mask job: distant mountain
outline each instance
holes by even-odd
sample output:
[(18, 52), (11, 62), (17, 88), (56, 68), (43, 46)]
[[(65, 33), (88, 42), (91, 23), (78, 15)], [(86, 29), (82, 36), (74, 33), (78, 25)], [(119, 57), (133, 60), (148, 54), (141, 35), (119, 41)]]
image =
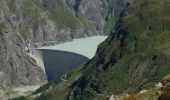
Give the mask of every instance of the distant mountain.
[[(115, 2), (116, 4), (115, 12), (117, 12), (116, 19), (116, 23), (115, 27), (109, 35), (106, 41), (100, 44), (97, 50), (95, 57), (85, 64), (78, 69), (71, 72), (65, 78), (64, 76), (59, 79), (55, 81), (50, 82), (34, 92), (32, 96), (28, 96), (28, 98), (35, 99), (32, 97), (36, 97), (36, 100), (61, 100), (65, 99), (72, 100), (105, 100), (110, 98), (110, 100), (115, 100), (114, 95), (118, 95), (115, 97), (120, 99), (119, 95), (130, 94), (137, 94), (141, 91), (145, 90), (149, 90), (149, 92), (142, 92), (138, 95), (133, 95), (128, 98), (124, 98), (124, 100), (143, 100), (142, 98), (153, 100), (157, 100), (162, 92), (159, 92), (162, 90), (154, 90), (155, 85), (162, 81), (162, 85), (165, 85), (165, 88), (169, 89), (168, 86), (169, 78), (165, 78), (163, 82), (162, 79), (163, 77), (170, 73), (170, 54), (169, 56), (170, 48), (170, 31), (169, 33), (170, 25), (170, 14), (169, 12), (170, 4), (169, 0), (122, 0), (118, 2)], [(170, 100), (164, 98), (168, 98), (169, 91), (165, 92), (159, 100)]]

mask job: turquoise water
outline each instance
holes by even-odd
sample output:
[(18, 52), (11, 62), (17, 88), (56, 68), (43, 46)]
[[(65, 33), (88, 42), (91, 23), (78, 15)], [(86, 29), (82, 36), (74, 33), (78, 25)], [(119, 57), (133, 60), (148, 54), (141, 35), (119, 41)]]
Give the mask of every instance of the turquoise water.
[(66, 51), (75, 53), (80, 54), (90, 59), (94, 56), (98, 45), (102, 42), (108, 37), (106, 36), (94, 36), (92, 37), (83, 38), (75, 39), (73, 41), (59, 44), (54, 46), (43, 47), (39, 49), (44, 49), (57, 50)]

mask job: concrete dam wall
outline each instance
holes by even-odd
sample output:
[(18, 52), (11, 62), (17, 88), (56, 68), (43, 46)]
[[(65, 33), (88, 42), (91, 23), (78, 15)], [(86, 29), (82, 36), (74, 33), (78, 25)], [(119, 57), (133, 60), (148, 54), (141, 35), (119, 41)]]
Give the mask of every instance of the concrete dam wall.
[(82, 55), (70, 52), (55, 50), (41, 50), (43, 54), (43, 58), (46, 74), (48, 76), (48, 80), (52, 80), (62, 75), (63, 74), (67, 73), (72, 70), (75, 69), (75, 68), (89, 60), (88, 58)]
[(48, 80), (52, 80), (56, 78), (57, 78), (63, 74), (67, 73), (73, 69), (77, 67), (90, 59), (94, 56), (98, 45), (108, 37), (106, 36), (95, 36), (91, 37), (75, 39), (72, 39), (74, 40), (69, 42), (58, 44), (58, 45), (43, 47), (41, 47), (37, 49), (31, 49), (30, 52), (30, 56), (36, 60), (38, 65), (43, 69), (46, 74), (48, 78)]
[(32, 57), (36, 60), (38, 65), (42, 67), (42, 68), (45, 72), (48, 78), (48, 80), (52, 80), (59, 77), (64, 74), (65, 74), (74, 69), (80, 65), (84, 63), (89, 60), (88, 58), (82, 55), (70, 52), (64, 51), (55, 50), (39, 49), (33, 49), (32, 51), (31, 49), (31, 53), (30, 51)]

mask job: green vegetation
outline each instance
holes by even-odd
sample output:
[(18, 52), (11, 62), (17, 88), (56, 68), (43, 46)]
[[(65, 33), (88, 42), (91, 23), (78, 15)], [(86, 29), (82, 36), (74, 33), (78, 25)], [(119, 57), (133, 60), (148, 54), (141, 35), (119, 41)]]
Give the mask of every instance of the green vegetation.
[(0, 22), (0, 31), (1, 31), (6, 28), (7, 28), (5, 24), (2, 22)]
[(18, 97), (13, 99), (8, 99), (11, 100), (30, 100), (25, 97), (21, 96), (22, 97)]
[[(164, 11), (170, 7), (167, 3), (167, 0), (159, 1), (161, 0), (148, 0), (147, 2), (140, 0), (134, 0), (133, 6), (135, 10), (129, 12), (128, 16), (123, 17), (120, 26), (117, 30), (121, 30), (116, 33), (118, 34), (117, 38), (109, 44), (105, 40), (99, 47), (103, 49), (104, 51), (100, 53), (96, 54), (95, 58), (91, 62), (90, 64), (86, 66), (86, 72), (84, 73), (85, 79), (85, 83), (84, 81), (78, 86), (84, 90), (80, 91), (77, 89), (80, 93), (76, 95), (75, 99), (83, 98), (88, 95), (87, 99), (95, 98), (97, 96), (104, 98), (113, 94), (130, 93), (135, 93), (140, 91), (143, 89), (147, 89), (151, 87), (158, 82), (168, 73), (170, 73), (170, 62), (169, 64), (170, 57), (169, 53), (170, 51), (169, 46), (170, 48), (170, 40), (169, 42), (170, 33), (168, 28), (170, 23), (169, 22), (169, 14)], [(119, 37), (122, 35), (124, 37), (122, 41)], [(91, 94), (90, 96), (88, 92), (86, 92), (90, 90)], [(80, 87), (85, 86), (86, 87)]]
[(64, 8), (64, 5), (63, 4), (53, 5), (55, 4), (51, 5), (50, 5), (48, 9), (49, 9), (50, 13), (50, 14), (49, 18), (54, 21), (55, 21), (57, 26), (59, 27), (57, 28), (66, 28), (64, 27), (74, 28), (79, 27), (81, 25), (79, 20), (75, 17), (76, 16), (71, 13), (71, 12)]
[(37, 17), (37, 19), (40, 18), (40, 14), (41, 10), (33, 3), (31, 1), (27, 0), (28, 1), (24, 1), (22, 13), (23, 17), (27, 17), (29, 14), (30, 18), (34, 19), (33, 20), (35, 19), (35, 21)]
[[(50, 82), (44, 85), (35, 91), (32, 95), (25, 97), (20, 97), (12, 99), (13, 100), (56, 100), (57, 97), (57, 100), (64, 100), (64, 99), (68, 94), (70, 87), (72, 84), (76, 79), (76, 77), (77, 79), (79, 75), (80, 76), (82, 72), (82, 66), (81, 66), (76, 69), (70, 72), (65, 76), (65, 75), (59, 79), (53, 80), (55, 81), (50, 81)], [(37, 96), (37, 98), (36, 95), (40, 94), (38, 93), (41, 93), (41, 96)], [(35, 99), (34, 96), (36, 97)]]
[(108, 14), (105, 20), (106, 20), (106, 25), (104, 27), (104, 33), (108, 35), (113, 29), (116, 23), (116, 19), (113, 13), (114, 13), (113, 9), (114, 11), (113, 7), (114, 9), (116, 5), (115, 1), (117, 0), (108, 0), (108, 3), (110, 7), (108, 13)]
[(57, 27), (61, 29), (66, 28), (76, 28), (80, 26), (81, 24), (81, 23), (78, 18), (67, 9), (65, 8), (64, 7), (63, 3), (60, 1), (55, 1), (55, 0), (48, 2), (50, 3), (45, 5), (43, 4), (39, 1), (35, 0), (25, 0), (24, 3), (24, 4), (21, 10), (22, 10), (20, 14), (20, 12), (16, 12), (18, 11), (14, 2), (16, 1), (9, 1), (8, 4), (10, 8), (10, 12), (11, 11), (17, 15), (18, 16), (22, 15), (24, 17), (28, 19), (29, 18), (35, 23), (45, 24), (45, 20), (43, 19), (42, 18), (42, 14), (41, 16), (42, 11), (47, 12), (48, 12), (49, 19), (54, 21), (55, 22)]
[[(120, 23), (121, 27), (118, 27), (121, 31), (116, 34), (121, 35), (125, 32), (124, 38), (122, 41), (117, 35), (117, 39), (109, 43), (105, 41), (99, 47), (103, 49), (103, 52), (97, 53), (95, 57), (89, 63), (84, 66), (86, 71), (83, 74), (84, 77), (81, 79), (82, 81), (74, 87), (74, 93), (76, 93), (74, 97), (75, 100), (81, 100), (79, 99), (87, 100), (91, 100), (97, 97), (98, 95), (101, 99), (105, 99), (113, 94), (132, 93), (136, 93), (144, 89), (148, 89), (157, 83), (161, 81), (162, 77), (163, 77), (170, 72), (170, 62), (169, 64), (170, 56), (170, 51), (169, 47), (170, 41), (169, 27), (170, 21), (169, 14), (165, 13), (169, 6), (166, 0), (161, 1), (159, 0), (148, 0), (148, 2), (134, 0), (133, 7), (137, 8), (133, 11), (129, 11), (129, 15), (122, 18), (122, 22)], [(44, 97), (44, 93), (40, 98), (45, 98), (48, 94), (48, 98), (54, 97), (59, 95), (63, 98), (65, 97), (70, 89), (68, 86), (59, 83), (56, 85), (55, 83), (56, 89), (55, 91), (48, 91)], [(130, 98), (135, 98), (147, 96), (149, 99), (154, 92), (151, 92), (147, 94), (130, 96)], [(62, 93), (57, 86), (63, 87), (67, 87)], [(153, 98), (158, 98), (160, 95), (153, 95)], [(128, 97), (126, 100), (130, 100)], [(72, 80), (74, 80), (75, 76)]]
[(62, 77), (56, 81), (50, 82), (50, 87), (46, 85), (37, 90), (34, 94), (34, 95), (40, 93), (41, 93), (42, 88), (46, 87), (44, 88), (46, 88), (46, 92), (45, 90), (44, 92), (45, 89), (42, 90), (44, 91), (40, 97), (38, 97), (34, 100), (56, 100), (56, 97), (59, 100), (64, 100), (64, 99), (68, 93), (69, 88), (71, 85), (80, 74), (81, 76), (82, 68), (83, 67), (80, 67), (76, 69), (77, 70), (72, 71), (69, 73), (68, 73), (66, 77), (64, 76)]
[[(113, 94), (120, 94), (124, 93), (133, 94), (124, 100), (141, 100), (137, 98), (141, 98), (146, 97), (151, 100), (157, 99), (161, 94), (155, 95), (155, 91), (150, 91), (143, 94), (135, 94), (144, 89), (150, 89), (156, 84), (161, 81), (162, 78), (170, 72), (170, 36), (170, 14), (168, 11), (170, 5), (168, 0), (133, 0), (131, 7), (134, 9), (129, 9), (127, 16), (123, 17), (116, 29), (117, 31), (115, 39), (108, 42), (106, 41), (100, 44), (99, 49), (94, 58), (84, 65), (83, 69), (81, 68), (74, 71), (68, 74), (66, 78), (62, 78), (57, 81), (52, 82), (37, 90), (34, 94), (42, 93), (42, 95), (35, 100), (44, 100), (48, 98), (50, 100), (54, 100), (58, 97), (58, 100), (63, 100), (70, 92), (70, 91), (74, 93), (74, 97), (73, 95), (70, 96), (76, 100), (92, 100), (97, 97), (104, 100), (109, 96)], [(79, 83), (73, 85), (72, 82), (73, 83), (77, 76), (81, 74), (82, 73), (83, 77), (81, 77)], [(71, 83), (74, 87), (70, 87)], [(110, 18), (111, 22), (114, 20)], [(75, 91), (71, 91), (72, 88)]]
[(104, 33), (108, 34), (109, 33), (110, 33), (115, 25), (115, 17), (111, 16), (109, 17), (104, 29)]
[(46, 10), (45, 6), (42, 4), (43, 3), (38, 0), (28, 0), (31, 2), (40, 9), (44, 11)]
[(37, 37), (37, 32), (39, 28), (39, 26), (47, 24), (46, 23), (46, 19), (42, 16), (42, 12), (40, 8), (38, 7), (40, 6), (38, 6), (31, 1), (29, 0), (27, 0), (23, 2), (22, 9), (20, 12), (21, 15), (23, 15), (19, 17), (26, 19), (24, 20), (27, 21), (29, 23), (28, 26), (24, 27), (21, 29), (21, 33), (24, 38), (27, 38), (27, 33), (29, 32), (29, 28), (32, 28), (33, 30), (33, 34), (36, 39)]

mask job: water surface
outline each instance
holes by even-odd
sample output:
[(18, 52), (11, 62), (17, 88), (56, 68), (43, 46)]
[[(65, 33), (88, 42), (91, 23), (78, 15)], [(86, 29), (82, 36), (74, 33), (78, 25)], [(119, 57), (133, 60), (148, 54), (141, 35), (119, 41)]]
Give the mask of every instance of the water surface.
[(44, 49), (55, 50), (66, 51), (75, 53), (83, 55), (90, 59), (93, 57), (96, 51), (98, 45), (102, 42), (108, 37), (106, 36), (92, 36), (94, 37), (81, 38), (77, 39), (73, 39), (73, 41), (59, 44), (54, 46), (43, 47), (39, 49)]

